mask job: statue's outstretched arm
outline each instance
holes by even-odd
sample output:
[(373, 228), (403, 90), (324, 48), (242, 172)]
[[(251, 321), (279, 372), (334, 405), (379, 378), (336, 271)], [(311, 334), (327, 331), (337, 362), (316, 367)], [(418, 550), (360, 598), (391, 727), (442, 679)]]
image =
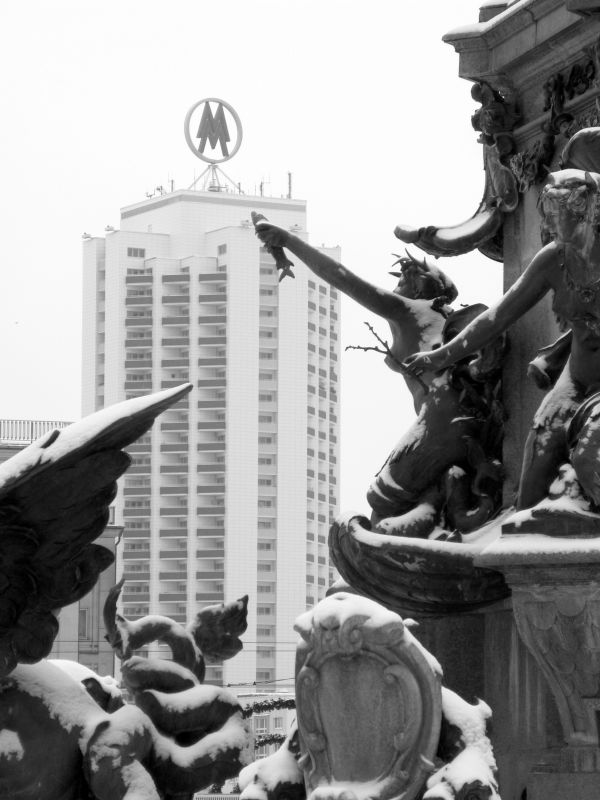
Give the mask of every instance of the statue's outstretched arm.
[(289, 232), (265, 221), (259, 221), (255, 226), (257, 235), (265, 245), (284, 247), (299, 258), (313, 272), (332, 286), (338, 289), (372, 312), (384, 318), (397, 320), (404, 313), (409, 312), (409, 306), (405, 299), (394, 293), (378, 287), (355, 274), (341, 264)]
[(480, 350), (504, 332), (542, 298), (552, 288), (547, 275), (554, 262), (554, 245), (550, 244), (537, 254), (521, 276), (505, 294), (498, 303), (483, 312), (452, 340), (437, 350), (419, 353), (407, 359), (404, 365), (413, 375), (419, 375), (425, 372), (441, 370)]

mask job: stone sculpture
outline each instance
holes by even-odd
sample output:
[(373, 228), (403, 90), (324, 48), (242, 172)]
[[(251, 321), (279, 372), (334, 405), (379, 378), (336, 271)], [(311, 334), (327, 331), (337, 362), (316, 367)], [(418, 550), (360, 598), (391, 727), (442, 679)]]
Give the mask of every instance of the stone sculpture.
[[(563, 169), (550, 175), (540, 198), (545, 230), (550, 241), (538, 253), (519, 279), (494, 308), (484, 312), (453, 340), (434, 352), (416, 354), (407, 360), (406, 365), (414, 375), (446, 368), (467, 353), (475, 352), (504, 331), (549, 292), (553, 292), (553, 308), (561, 326), (570, 330), (570, 337), (559, 340), (552, 349), (555, 362), (566, 361), (560, 374), (538, 411), (526, 444), (517, 503), (517, 509), (532, 508), (545, 499), (561, 465), (567, 463), (571, 455), (577, 478), (594, 503), (597, 498), (596, 460), (598, 452), (596, 426), (597, 387), (600, 380), (600, 241), (598, 237), (600, 184), (600, 173), (589, 170), (600, 169), (600, 128), (582, 130), (570, 140), (563, 154)], [(569, 436), (568, 425), (585, 399), (586, 404)], [(556, 362), (548, 381), (551, 385), (558, 370)]]
[[(149, 429), (155, 417), (192, 388), (187, 385), (103, 410), (63, 430), (49, 434), (0, 467), (0, 561), (4, 575), (0, 588), (0, 798), (67, 800), (191, 800), (194, 792), (217, 780), (233, 776), (249, 758), (251, 738), (236, 699), (224, 690), (201, 685), (204, 675), (204, 656), (229, 658), (242, 648), (238, 636), (245, 630), (246, 598), (233, 604), (202, 610), (187, 631), (169, 620), (154, 617), (133, 623), (115, 615), (118, 586), (108, 602), (111, 644), (126, 659), (122, 671), (136, 704), (124, 704), (112, 685), (76, 665), (45, 661), (59, 626), (54, 612), (84, 595), (113, 557), (92, 541), (103, 532), (116, 489), (115, 481), (129, 466), (129, 456), (121, 450)], [(156, 637), (172, 645), (174, 662), (157, 662), (132, 656), (133, 649)]]
[(93, 543), (107, 525), (110, 505), (116, 494), (116, 480), (129, 466), (131, 458), (122, 450), (150, 428), (156, 416), (191, 390), (190, 384), (146, 397), (132, 399), (100, 411), (62, 430), (52, 431), (0, 466), (0, 677), (9, 674), (18, 663), (35, 663), (49, 653), (58, 630), (57, 611), (81, 598), (93, 587), (100, 572), (113, 562), (113, 556), (104, 548)]
[[(387, 348), (386, 365), (404, 376), (419, 415), (383, 465), (366, 496), (372, 509), (371, 520), (356, 514), (337, 519), (330, 533), (330, 547), (338, 570), (354, 588), (398, 611), (473, 607), (500, 599), (508, 593), (499, 573), (473, 567), (473, 557), (478, 547), (443, 547), (442, 538), (459, 542), (494, 516), (500, 508), (502, 483), (501, 446), (504, 417), (499, 397), (500, 370), (507, 343), (501, 335), (479, 353), (468, 356), (442, 374), (408, 375), (402, 364), (410, 347), (433, 348), (450, 341), (486, 307), (481, 304), (453, 310), (450, 304), (458, 297), (454, 284), (437, 266), (410, 256), (400, 259), (397, 287), (391, 292), (374, 286), (296, 236), (261, 219), (256, 222), (256, 233), (267, 247), (286, 247), (323, 279), (387, 321), (392, 334), (392, 344)], [(435, 549), (413, 544), (414, 537), (436, 539)]]
[(239, 777), (243, 800), (276, 800), (285, 796), (315, 800), (377, 800), (395, 797), (446, 800), (465, 798), (472, 800), (498, 800), (494, 758), (485, 727), (491, 711), (482, 701), (472, 706), (441, 684), (442, 671), (438, 663), (419, 643), (408, 629), (411, 623), (367, 599), (338, 592), (298, 618), (296, 628), (302, 638), (297, 648), (296, 687), (299, 737), (293, 729), (282, 747), (273, 755), (246, 768)]

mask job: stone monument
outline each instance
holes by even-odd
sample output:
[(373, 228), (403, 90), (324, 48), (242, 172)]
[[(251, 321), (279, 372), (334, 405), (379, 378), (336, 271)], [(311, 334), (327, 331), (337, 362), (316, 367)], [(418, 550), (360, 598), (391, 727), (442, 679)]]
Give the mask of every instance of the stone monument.
[(398, 285), (391, 293), (364, 281), (265, 220), (255, 220), (256, 232), (268, 248), (285, 248), (337, 288), (389, 322), (393, 344), (380, 341), (387, 365), (403, 375), (414, 397), (418, 419), (390, 455), (368, 492), (371, 515), (345, 514), (333, 524), (330, 537), (331, 556), (349, 589), (419, 621), (421, 642), (442, 662), (449, 683), (467, 695), (485, 697), (495, 711), (492, 740), (498, 764), (500, 793), (506, 799), (599, 798), (600, 620), (598, 568), (600, 560), (599, 420), (600, 405), (600, 5), (589, 0), (524, 0), (483, 4), (478, 22), (456, 29), (444, 38), (460, 53), (460, 76), (472, 82), (472, 98), (480, 105), (471, 118), (482, 145), (486, 179), (484, 197), (470, 220), (449, 228), (398, 224), (394, 234), (404, 242), (437, 257), (456, 256), (475, 249), (504, 264), (505, 294), (493, 308), (452, 309), (456, 294), (438, 266), (414, 255), (402, 262)]

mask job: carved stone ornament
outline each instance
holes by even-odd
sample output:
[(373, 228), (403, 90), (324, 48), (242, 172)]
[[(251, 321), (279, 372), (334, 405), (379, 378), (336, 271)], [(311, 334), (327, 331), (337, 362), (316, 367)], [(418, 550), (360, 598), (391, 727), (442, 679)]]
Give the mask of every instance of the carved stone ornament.
[[(479, 140), (483, 145), (486, 179), (483, 199), (473, 217), (458, 225), (445, 227), (429, 226), (417, 227), (399, 224), (393, 233), (405, 243), (416, 245), (426, 252), (436, 256), (455, 256), (480, 248), (489, 258), (502, 261), (502, 242), (498, 241), (505, 213), (509, 213), (515, 209), (519, 200), (515, 177), (506, 162), (515, 147), (511, 131), (520, 117), (516, 103), (509, 94), (500, 92), (484, 82), (473, 85), (472, 97), (483, 105), (472, 116), (473, 127), (481, 133)], [(486, 248), (495, 238), (494, 244)]]
[(550, 686), (557, 705), (566, 742), (571, 745), (598, 745), (598, 731), (597, 714), (600, 709), (600, 583), (594, 582), (584, 586), (578, 583), (570, 586), (557, 586), (551, 583), (513, 586), (513, 612), (520, 636), (538, 663)]
[(302, 638), (297, 650), (296, 675), (296, 697), (302, 756), (301, 760), (308, 796), (314, 799), (337, 798), (345, 800), (384, 800), (401, 797), (410, 800), (419, 795), (432, 768), (439, 738), (442, 712), (439, 665), (414, 639), (399, 616), (364, 598), (340, 592), (324, 600), (314, 609), (299, 617), (295, 627)]

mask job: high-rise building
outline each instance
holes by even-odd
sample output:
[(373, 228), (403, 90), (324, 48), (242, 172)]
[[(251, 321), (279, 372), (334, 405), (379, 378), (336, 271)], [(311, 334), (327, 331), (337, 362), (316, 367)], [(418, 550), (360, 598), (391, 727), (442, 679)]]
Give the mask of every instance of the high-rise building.
[[(277, 681), (273, 688), (293, 682), (295, 616), (324, 596), (330, 578), (327, 533), (338, 499), (339, 294), (298, 263), (295, 280), (286, 277), (280, 284), (274, 262), (255, 237), (249, 214), (253, 210), (302, 237), (306, 235), (305, 201), (248, 196), (222, 191), (179, 190), (122, 208), (120, 230), (109, 229), (105, 237), (86, 237), (84, 242), (83, 413), (138, 395), (191, 381), (195, 390), (159, 418), (152, 431), (129, 449), (135, 461), (123, 480), (116, 511), (124, 523), (123, 573), (127, 581), (122, 595), (124, 614), (132, 619), (147, 613), (166, 614), (183, 623), (204, 606), (250, 594), (248, 627), (243, 654), (209, 670), (207, 678), (232, 684)], [(337, 247), (325, 251), (339, 260)]]

